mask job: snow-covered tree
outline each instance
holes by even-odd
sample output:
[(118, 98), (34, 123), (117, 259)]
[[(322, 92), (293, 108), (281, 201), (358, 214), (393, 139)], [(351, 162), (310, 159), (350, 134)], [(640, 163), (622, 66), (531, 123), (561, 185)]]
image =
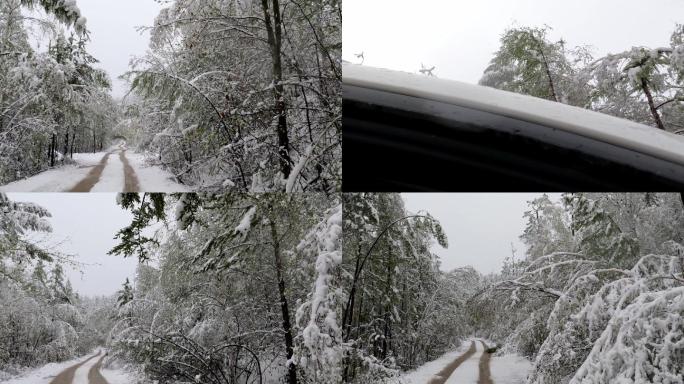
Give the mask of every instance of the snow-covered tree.
[(682, 25), (678, 25), (672, 35), (670, 45), (652, 48), (640, 46), (615, 54), (610, 54), (588, 65), (585, 70), (589, 84), (592, 88), (592, 109), (627, 118), (662, 129), (673, 131), (682, 129), (681, 116), (684, 93), (682, 86), (684, 80), (681, 57), (684, 49)]
[[(0, 3), (0, 184), (32, 175), (63, 162), (75, 152), (95, 151), (102, 148), (108, 138), (107, 131), (118, 112), (108, 92), (110, 86), (109, 80), (104, 72), (93, 67), (98, 61), (86, 51), (86, 43), (89, 39), (85, 26), (85, 19), (81, 14), (74, 0), (7, 0)], [(48, 39), (47, 50), (34, 49), (30, 43), (29, 27), (37, 22)], [(24, 16), (23, 11), (39, 8), (56, 17)], [(64, 30), (69, 26), (73, 27), (73, 31)]]
[(118, 293), (117, 301), (117, 305), (120, 307), (125, 305), (132, 300), (133, 300), (134, 296), (133, 295), (133, 291), (131, 287), (129, 279), (127, 278), (125, 282), (123, 283), (122, 288)]
[[(678, 194), (573, 193), (564, 195), (563, 209), (568, 217), (572, 241), (566, 242), (567, 250), (525, 260), (524, 271), (500, 276), (472, 298), (475, 324), (486, 336), (503, 342), (503, 350), (521, 353), (535, 360), (529, 379), (529, 383), (650, 382), (681, 382), (680, 357), (677, 353), (682, 313), (677, 303), (681, 300), (682, 273), (684, 262), (681, 243), (683, 231), (680, 222), (684, 217), (682, 202)], [(552, 228), (553, 210), (547, 211), (548, 218), (540, 209), (539, 218), (527, 211), (526, 215), (547, 230)]]
[(281, 377), (289, 383), (332, 381), (340, 371), (332, 363), (341, 352), (342, 342), (336, 320), (341, 311), (338, 302), (341, 298), (336, 262), (341, 262), (341, 206), (337, 197), (314, 194), (249, 194), (236, 192), (218, 195), (197, 195), (120, 197), (120, 203), (135, 213), (132, 224), (119, 233), (127, 233), (130, 228), (143, 230), (161, 219), (167, 223), (148, 239), (144, 253), (138, 253), (139, 236), (120, 236), (119, 253), (154, 262), (158, 267), (139, 267), (132, 300), (119, 308), (119, 320), (112, 333), (112, 343), (120, 357), (141, 363), (152, 378), (197, 377), (211, 383), (248, 382), (263, 374)]
[(572, 238), (572, 234), (570, 228), (569, 218), (561, 205), (551, 201), (547, 194), (545, 194), (540, 197), (528, 202), (529, 210), (525, 212), (523, 216), (527, 221), (524, 231), (520, 238), (527, 247), (527, 255), (529, 260), (534, 260), (537, 258), (558, 251), (573, 249)]
[[(441, 301), (442, 297), (435, 294), (441, 286), (450, 284), (451, 280), (440, 273), (436, 256), (429, 250), (434, 241), (445, 247), (448, 243), (438, 222), (426, 213), (410, 214), (406, 210), (399, 194), (344, 194), (344, 219), (343, 274), (347, 300), (344, 305), (342, 321), (344, 342), (352, 346), (345, 352), (343, 380), (355, 382), (367, 382), (377, 380), (397, 372), (399, 368), (410, 368), (436, 356), (458, 340), (434, 340), (429, 337), (434, 331), (430, 326), (441, 324), (441, 315), (453, 314), (452, 300)], [(459, 328), (459, 323), (449, 323), (445, 331)]]
[(485, 71), (480, 83), (482, 85), (543, 98), (572, 105), (585, 106), (588, 101), (588, 91), (577, 78), (582, 64), (588, 60), (590, 56), (585, 48), (577, 48), (569, 51), (564, 40), (553, 42), (548, 39), (550, 28), (546, 26), (542, 28), (519, 27), (506, 30), (501, 38), (501, 46)]
[(5, 194), (0, 194), (0, 309), (0, 323), (4, 325), (0, 330), (0, 372), (9, 368), (14, 369), (69, 359), (89, 351), (99, 342), (95, 336), (98, 332), (88, 327), (84, 314), (88, 312), (82, 305), (81, 298), (73, 291), (70, 281), (65, 277), (62, 263), (70, 261), (67, 257), (33, 241), (31, 234), (51, 231), (51, 227), (47, 221), (51, 214), (39, 205), (11, 201)]
[(314, 2), (288, 1), (286, 6), (277, 0), (254, 1), (220, 0), (194, 1), (176, 0), (160, 12), (151, 31), (151, 53), (135, 61), (128, 77), (139, 103), (128, 111), (130, 129), (136, 126), (146, 127), (138, 139), (142, 148), (158, 153), (160, 159), (186, 184), (209, 190), (238, 189), (242, 190), (333, 191), (340, 189), (341, 157), (341, 5), (339, 1)]

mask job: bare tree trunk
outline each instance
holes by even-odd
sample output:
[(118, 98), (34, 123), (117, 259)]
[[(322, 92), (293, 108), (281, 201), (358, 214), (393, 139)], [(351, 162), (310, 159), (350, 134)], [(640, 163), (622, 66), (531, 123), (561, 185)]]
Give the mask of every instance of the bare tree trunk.
[[(387, 356), (390, 348), (391, 328), (390, 324), (392, 320), (390, 314), (392, 310), (392, 302), (390, 301), (386, 304), (385, 309), (383, 331), (382, 347), (381, 354), (381, 358), (384, 360)], [(388, 299), (391, 293), (392, 277), (393, 266), (391, 253), (388, 253), (387, 259), (386, 272), (386, 283), (385, 294)]]
[(551, 94), (551, 97), (553, 101), (559, 102), (556, 92), (548, 61), (544, 52), (541, 42), (533, 35), (530, 35), (535, 42), (542, 57), (542, 63), (544, 67), (548, 80), (549, 89)]
[[(270, 220), (271, 235), (273, 243), (276, 272), (276, 276), (278, 281), (278, 287), (282, 316), (282, 325), (285, 337), (286, 355), (288, 361), (292, 358), (294, 351), (293, 335), (289, 312), (288, 302), (285, 294), (286, 290), (284, 279), (284, 269), (281, 252), (280, 251), (279, 239), (275, 222)], [(297, 384), (296, 364), (288, 364), (287, 368), (288, 372), (288, 384)]]
[(56, 140), (56, 135), (57, 134), (53, 133), (52, 138), (50, 156), (50, 166), (54, 168), (55, 162)]
[(67, 155), (68, 157), (69, 149), (69, 144), (70, 138), (69, 129), (67, 129), (65, 135), (65, 140), (63, 154), (63, 159), (64, 161)]
[(73, 159), (73, 155), (75, 142), (75, 132), (73, 132), (72, 135), (71, 141), (70, 154), (70, 158)]
[(649, 88), (648, 83), (646, 79), (642, 77), (641, 82), (642, 89), (645, 94), (647, 98), (650, 110), (656, 124), (659, 129), (665, 130), (665, 127), (655, 106), (653, 98)]
[(548, 64), (544, 58), (544, 63), (545, 69), (547, 76), (552, 99), (557, 102), (559, 102), (555, 89), (555, 87), (552, 79), (550, 70)]
[(262, 0), (262, 7), (264, 14), (264, 20), (268, 38), (268, 43), (270, 48), (272, 59), (272, 67), (274, 86), (275, 110), (278, 115), (277, 133), (278, 141), (278, 150), (280, 161), (280, 166), (281, 172), (285, 178), (289, 177), (292, 166), (289, 151), (289, 138), (287, 122), (287, 110), (284, 98), (284, 88), (282, 84), (282, 62), (281, 58), (282, 36), (282, 22), (279, 4), (279, 0), (271, 0), (273, 16), (273, 21), (271, 18), (268, 0)]

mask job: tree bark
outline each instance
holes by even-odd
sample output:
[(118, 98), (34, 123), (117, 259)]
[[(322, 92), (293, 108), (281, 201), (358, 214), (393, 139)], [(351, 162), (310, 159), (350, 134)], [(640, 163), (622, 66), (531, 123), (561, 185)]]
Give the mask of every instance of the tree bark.
[(543, 63), (548, 80), (549, 87), (551, 94), (552, 100), (558, 102), (559, 102), (556, 92), (548, 62), (545, 55), (543, 51), (540, 46), (540, 52), (542, 56), (543, 62)]
[(535, 36), (531, 35), (532, 39), (536, 42), (539, 52), (542, 57), (542, 63), (544, 67), (548, 80), (549, 88), (551, 95), (553, 101), (559, 102), (555, 89), (551, 73), (545, 53), (544, 53), (542, 45)]
[(65, 135), (65, 140), (63, 154), (63, 159), (64, 161), (69, 152), (69, 142), (70, 140), (69, 129), (67, 129)]
[(665, 127), (661, 119), (656, 107), (646, 79), (642, 77), (641, 82), (642, 89), (645, 94), (647, 98), (650, 110), (656, 124), (659, 129), (665, 130)]
[(281, 58), (282, 40), (282, 22), (279, 4), (279, 0), (272, 0), (271, 3), (273, 15), (273, 19), (271, 19), (268, 0), (262, 0), (262, 7), (264, 14), (264, 20), (268, 38), (268, 42), (272, 58), (272, 71), (274, 86), (275, 110), (278, 116), (277, 130), (279, 159), (281, 172), (285, 179), (289, 177), (292, 167), (289, 151), (289, 138), (287, 122), (287, 110), (284, 98), (284, 88), (282, 84), (282, 62)]
[(50, 166), (54, 168), (55, 162), (56, 140), (56, 135), (57, 134), (53, 133), (52, 138), (50, 156)]
[[(282, 325), (285, 338), (286, 356), (289, 362), (294, 354), (292, 328), (290, 319), (288, 302), (286, 296), (286, 289), (284, 279), (284, 269), (276, 225), (273, 220), (269, 220), (274, 251), (274, 257), (278, 287), (282, 318)], [(297, 384), (296, 365), (290, 362), (287, 366), (288, 376), (288, 384)]]
[(72, 133), (71, 141), (70, 154), (70, 158), (73, 159), (73, 155), (75, 142), (75, 132)]

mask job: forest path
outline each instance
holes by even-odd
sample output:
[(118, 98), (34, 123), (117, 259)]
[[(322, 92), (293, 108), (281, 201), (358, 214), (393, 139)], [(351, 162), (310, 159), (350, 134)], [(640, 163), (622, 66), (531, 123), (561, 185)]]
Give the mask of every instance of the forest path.
[(432, 377), (428, 382), (428, 384), (444, 384), (451, 375), (462, 363), (473, 355), (476, 351), (476, 346), (475, 341), (472, 341), (469, 349), (465, 353), (458, 357), (446, 366), (437, 374)]
[(102, 362), (105, 356), (103, 355), (91, 369), (89, 370), (88, 377), (89, 384), (108, 384), (108, 383), (105, 378), (104, 378), (100, 372), (100, 367), (101, 369)]
[(72, 188), (67, 192), (90, 192), (91, 190), (99, 181), (103, 171), (107, 164), (108, 159), (112, 152), (107, 152), (104, 156), (100, 162), (80, 181)]
[(488, 350), (488, 346), (486, 345), (484, 341), (480, 340), (483, 346), (484, 350), (480, 358), (479, 365), (479, 373), (478, 384), (493, 384), (491, 377), (490, 363), (491, 359), (491, 354)]
[[(140, 192), (138, 177), (134, 169), (130, 164), (125, 153), (127, 149), (119, 149), (105, 154), (100, 163), (91, 170), (86, 177), (81, 180), (72, 188), (67, 192), (89, 192), (119, 190), (125, 192)], [(118, 151), (118, 157), (116, 156), (109, 162), (110, 156)]]
[[(490, 365), (491, 354), (487, 350), (487, 346), (483, 340), (472, 340), (470, 349), (463, 355), (457, 359), (458, 363), (454, 369), (445, 377), (443, 381), (435, 381), (435, 383), (457, 384), (495, 384), (491, 378)], [(445, 369), (449, 368), (448, 365)]]
[[(121, 190), (123, 186), (123, 192), (139, 192), (140, 190), (138, 179), (135, 171), (129, 162), (125, 154), (127, 149), (126, 143), (122, 141), (118, 144), (118, 148), (106, 153), (98, 165), (91, 170), (86, 177), (76, 184), (69, 192), (111, 191), (112, 189)], [(118, 160), (113, 160), (108, 167), (107, 163), (109, 158), (114, 152), (118, 152)]]
[(515, 353), (508, 353), (496, 355), (487, 352), (489, 345), (485, 340), (471, 338), (470, 344), (464, 343), (456, 350), (446, 353), (440, 357), (402, 375), (399, 382), (409, 384), (524, 384), (528, 375), (532, 370), (533, 366), (532, 362), (526, 358)]
[(124, 181), (125, 179), (124, 188), (124, 192), (139, 192), (140, 188), (138, 178), (134, 169), (130, 164), (125, 154), (126, 150), (124, 149), (119, 152), (119, 157), (124, 166)]
[(99, 372), (104, 355), (100, 359), (94, 360), (103, 352), (99, 351), (94, 355), (81, 362), (66, 369), (57, 375), (49, 384), (72, 384), (85, 382), (83, 379), (87, 376), (87, 383), (90, 384), (109, 384), (108, 383)]
[(189, 187), (179, 184), (171, 173), (165, 170), (151, 159), (149, 154), (136, 153), (128, 149), (125, 142), (121, 142), (104, 152), (92, 153), (73, 153), (73, 163), (62, 165), (30, 177), (0, 187), (0, 192), (170, 192), (190, 192)]

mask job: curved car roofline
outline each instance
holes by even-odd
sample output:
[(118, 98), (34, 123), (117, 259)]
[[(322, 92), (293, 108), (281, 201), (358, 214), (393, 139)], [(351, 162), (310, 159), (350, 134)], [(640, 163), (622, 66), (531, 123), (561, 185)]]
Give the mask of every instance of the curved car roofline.
[(624, 147), (684, 165), (684, 137), (631, 121), (589, 110), (539, 98), (451, 80), (447, 80), (399, 71), (343, 63), (343, 84), (362, 87), (452, 104), (502, 115), (548, 126)]

